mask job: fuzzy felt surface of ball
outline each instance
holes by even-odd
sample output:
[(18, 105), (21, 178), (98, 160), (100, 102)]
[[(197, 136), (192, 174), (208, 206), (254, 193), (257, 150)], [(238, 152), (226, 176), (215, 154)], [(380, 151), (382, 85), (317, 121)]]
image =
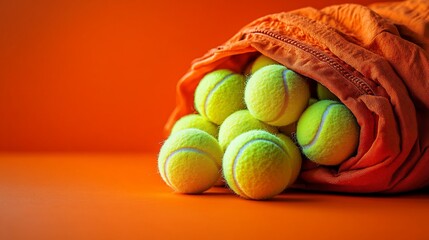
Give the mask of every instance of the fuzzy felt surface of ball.
[(264, 55), (260, 55), (250, 64), (248, 66), (245, 72), (245, 76), (249, 76), (254, 73), (258, 70), (265, 66), (276, 64), (281, 64), (276, 61)]
[(310, 96), (309, 86), (306, 78), (291, 70), (281, 65), (268, 65), (255, 72), (249, 79), (246, 86), (244, 98), (249, 112), (256, 118), (268, 124), (275, 126), (285, 126), (296, 121), (307, 106)]
[(297, 139), (302, 151), (306, 157), (315, 162), (322, 165), (338, 165), (352, 155), (356, 151), (359, 140), (359, 126), (353, 114), (346, 106), (339, 102), (330, 100), (322, 100), (315, 103), (305, 110), (298, 121), (297, 130)]
[(246, 108), (243, 99), (245, 84), (245, 77), (242, 75), (227, 69), (218, 69), (207, 74), (202, 78), (195, 91), (194, 99), (195, 107), (199, 114), (216, 124), (219, 125), (231, 114), (238, 110)]
[(230, 115), (227, 119), (226, 117), (225, 121), (222, 124), (219, 129), (219, 135), (218, 139), (221, 146), (224, 151), (232, 140), (236, 137), (245, 132), (258, 129), (267, 131), (271, 133), (277, 133), (277, 128), (269, 125), (255, 118), (250, 114), (248, 110), (240, 110)]
[(228, 185), (235, 193), (244, 198), (257, 200), (268, 199), (282, 192), (287, 187), (291, 180), (292, 171), (291, 168), (290, 156), (287, 151), (284, 142), (274, 135), (262, 130), (253, 130), (242, 134), (235, 138), (228, 147), (225, 152), (223, 160), (223, 171), (224, 177)]
[(285, 146), (289, 156), (290, 156), (291, 168), (292, 172), (291, 175), (291, 179), (288, 185), (289, 186), (293, 184), (297, 179), (300, 173), (301, 168), (302, 164), (302, 160), (301, 153), (299, 149), (295, 144), (291, 138), (284, 134), (280, 133), (275, 135), (284, 142)]
[(209, 134), (201, 130), (192, 128), (179, 131), (171, 135), (164, 143), (160, 150), (158, 158), (158, 169), (161, 176), (165, 183), (177, 192), (192, 194), (201, 193), (212, 187), (220, 178), (222, 157), (223, 153), (216, 139)]
[(338, 97), (335, 95), (327, 88), (321, 84), (319, 83), (317, 83), (317, 93), (318, 99), (323, 100), (330, 100), (339, 101)]
[(185, 116), (184, 116), (177, 121), (174, 125), (171, 131), (172, 134), (181, 130), (187, 129), (190, 128), (194, 128), (202, 130), (208, 133), (217, 139), (219, 130), (217, 125), (211, 122), (205, 118), (198, 114), (190, 114)]

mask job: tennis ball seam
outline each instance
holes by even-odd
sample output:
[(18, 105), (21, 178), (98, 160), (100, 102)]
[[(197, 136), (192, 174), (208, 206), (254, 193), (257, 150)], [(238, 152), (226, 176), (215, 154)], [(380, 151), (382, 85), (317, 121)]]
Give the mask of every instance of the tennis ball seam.
[(287, 108), (288, 104), (288, 90), (287, 79), (286, 74), (291, 70), (287, 69), (284, 69), (282, 72), (282, 81), (284, 89), (284, 94), (285, 98), (283, 102), (282, 107), (278, 113), (274, 118), (274, 119), (266, 121), (267, 123), (271, 123), (276, 121), (283, 116), (283, 115)]
[(191, 147), (184, 147), (177, 149), (170, 153), (166, 158), (163, 168), (165, 179), (168, 185), (172, 187), (176, 190), (178, 189), (170, 182), (170, 179), (167, 172), (167, 168), (168, 164), (172, 157), (178, 153), (188, 151), (203, 155), (207, 156), (210, 159), (214, 162), (216, 166), (220, 169), (221, 167), (217, 162), (213, 156), (206, 152), (197, 148)]
[(333, 107), (339, 105), (341, 106), (342, 104), (335, 102), (328, 105), (322, 115), (321, 121), (319, 125), (315, 135), (313, 137), (310, 142), (306, 144), (301, 146), (303, 150), (309, 148), (311, 148), (317, 141), (317, 140), (321, 133), (327, 117)]
[(231, 170), (232, 172), (232, 176), (236, 190), (239, 192), (239, 195), (243, 196), (250, 199), (251, 197), (248, 196), (241, 187), (237, 180), (236, 173), (235, 169), (238, 162), (237, 160), (238, 160), (244, 151), (247, 147), (249, 145), (254, 142), (259, 141), (263, 141), (274, 144), (276, 146), (284, 153), (289, 157), (289, 154), (277, 143), (273, 141), (271, 141), (267, 139), (259, 138), (255, 138), (257, 139), (252, 139), (247, 142), (241, 146), (237, 154), (232, 162), (232, 166)]
[(215, 91), (220, 87), (222, 83), (226, 81), (226, 80), (236, 74), (234, 73), (230, 73), (225, 76), (218, 82), (215, 85), (206, 96), (204, 102), (204, 107), (202, 116), (203, 115), (207, 117), (208, 115), (207, 110), (209, 102), (209, 100)]

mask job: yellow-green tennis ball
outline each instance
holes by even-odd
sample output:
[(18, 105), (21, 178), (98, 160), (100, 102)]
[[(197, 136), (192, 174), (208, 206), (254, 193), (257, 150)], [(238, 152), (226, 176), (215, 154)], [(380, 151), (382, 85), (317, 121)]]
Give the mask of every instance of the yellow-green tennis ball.
[[(291, 137), (292, 137), (292, 135), (296, 133), (297, 125), (297, 121), (285, 126), (281, 126), (278, 128), (279, 132), (283, 133), (288, 136)], [(313, 98), (310, 97), (308, 102), (308, 106), (310, 106), (318, 101), (317, 99)]]
[(320, 100), (332, 100), (339, 101), (338, 97), (335, 95), (327, 88), (321, 84), (319, 83), (317, 83), (317, 95)]
[(358, 146), (359, 136), (359, 127), (355, 118), (351, 111), (344, 105), (339, 102), (330, 100), (321, 100), (307, 108), (305, 112), (301, 116), (298, 122), (297, 129), (297, 139), (303, 153), (311, 160), (322, 165), (336, 165), (341, 163), (353, 154)]
[(245, 132), (258, 129), (267, 131), (273, 133), (277, 133), (277, 128), (269, 125), (255, 118), (250, 114), (248, 110), (240, 110), (230, 115), (227, 119), (226, 117), (225, 121), (222, 124), (219, 129), (219, 135), (218, 139), (221, 146), (224, 151), (232, 140), (239, 135)]
[(302, 161), (301, 153), (299, 149), (292, 140), (291, 138), (283, 134), (280, 133), (276, 135), (276, 136), (281, 139), (284, 143), (287, 151), (290, 157), (292, 173), (291, 174), (291, 178), (290, 182), (288, 186), (292, 185), (296, 180), (298, 177), (301, 169)]
[(249, 66), (246, 70), (245, 75), (250, 75), (254, 73), (261, 68), (265, 66), (276, 64), (281, 64), (276, 61), (264, 55), (261, 55), (255, 59)]
[(245, 85), (245, 79), (243, 75), (235, 73), (226, 69), (220, 69), (209, 73), (204, 76), (197, 87), (195, 93), (195, 106), (197, 111), (204, 117), (216, 124), (220, 125), (229, 115), (238, 110), (245, 108), (243, 97)]
[(310, 96), (309, 86), (306, 78), (281, 65), (269, 65), (260, 69), (251, 76), (248, 81), (245, 90), (245, 102), (250, 112), (254, 117), (271, 125), (276, 126), (284, 126), (296, 121), (307, 106)]
[(216, 139), (208, 133), (198, 129), (185, 129), (172, 134), (165, 142), (161, 148), (158, 159), (158, 169), (161, 176), (165, 183), (177, 192), (194, 194), (195, 193), (201, 193), (212, 187), (220, 177), (222, 157), (223, 153)]
[(291, 166), (290, 157), (286, 150), (284, 142), (274, 135), (262, 130), (253, 130), (240, 135), (233, 140), (226, 150), (223, 160), (223, 171), (224, 177), (228, 185), (235, 193), (244, 198), (249, 199), (268, 199), (282, 192), (287, 187), (290, 182), (292, 173)]
[(216, 138), (218, 137), (218, 126), (205, 118), (198, 114), (189, 114), (179, 119), (174, 125), (171, 131), (172, 134), (178, 131), (190, 128), (196, 128), (204, 131), (208, 133)]

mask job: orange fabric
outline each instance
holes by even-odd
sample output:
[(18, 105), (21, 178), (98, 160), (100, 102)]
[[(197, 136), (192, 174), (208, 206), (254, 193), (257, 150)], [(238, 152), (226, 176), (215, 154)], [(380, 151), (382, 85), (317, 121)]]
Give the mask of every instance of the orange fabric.
[(51, 240), (70, 239), (89, 240), (124, 239), (128, 240), (201, 239), (321, 239), (360, 239), (429, 239), (429, 232), (426, 227), (429, 208), (429, 191), (424, 191), (388, 197), (380, 197), (368, 195), (360, 196), (308, 193), (300, 191), (289, 191), (268, 201), (252, 201), (241, 199), (225, 188), (214, 188), (200, 195), (186, 195), (174, 193), (162, 180), (157, 171), (156, 154), (129, 155), (123, 154), (0, 154), (0, 240)]
[(193, 111), (193, 93), (200, 79), (205, 73), (218, 68), (228, 68), (238, 71), (243, 71), (245, 65), (253, 59), (257, 51), (272, 58), (290, 68), (327, 86), (355, 115), (361, 128), (360, 141), (357, 154), (341, 164), (338, 168), (319, 166), (306, 162), (303, 168), (296, 187), (306, 189), (347, 192), (401, 192), (426, 187), (429, 183), (429, 128), (427, 123), (429, 118), (429, 57), (427, 52), (429, 21), (429, 1), (416, 0), (404, 2), (385, 4), (374, 4), (372, 8), (354, 4), (336, 5), (319, 10), (308, 8), (266, 16), (256, 20), (243, 28), (232, 38), (223, 45), (211, 50), (202, 58), (195, 60), (190, 70), (178, 83), (177, 106), (166, 125), (166, 133), (178, 118)]

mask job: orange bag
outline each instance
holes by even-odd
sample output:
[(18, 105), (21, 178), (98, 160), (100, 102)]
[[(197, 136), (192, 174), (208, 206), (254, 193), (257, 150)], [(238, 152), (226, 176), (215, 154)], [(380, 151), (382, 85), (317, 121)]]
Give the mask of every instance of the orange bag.
[(319, 166), (305, 161), (296, 187), (311, 190), (363, 193), (376, 192), (392, 193), (408, 191), (429, 186), (429, 1), (413, 0), (398, 3), (375, 4), (368, 7), (353, 4), (337, 5), (318, 10), (311, 8), (306, 8), (284, 13), (269, 15), (256, 20), (243, 28), (225, 44), (211, 50), (204, 56), (194, 61), (191, 68), (179, 82), (177, 88), (177, 106), (165, 127), (167, 134), (176, 120), (182, 116), (194, 112), (193, 103), (194, 92), (199, 81), (207, 72), (221, 68), (228, 68), (241, 73), (244, 68), (259, 52), (270, 57), (296, 72), (320, 82), (327, 87), (354, 113), (361, 128), (359, 144), (357, 154), (335, 167)]

